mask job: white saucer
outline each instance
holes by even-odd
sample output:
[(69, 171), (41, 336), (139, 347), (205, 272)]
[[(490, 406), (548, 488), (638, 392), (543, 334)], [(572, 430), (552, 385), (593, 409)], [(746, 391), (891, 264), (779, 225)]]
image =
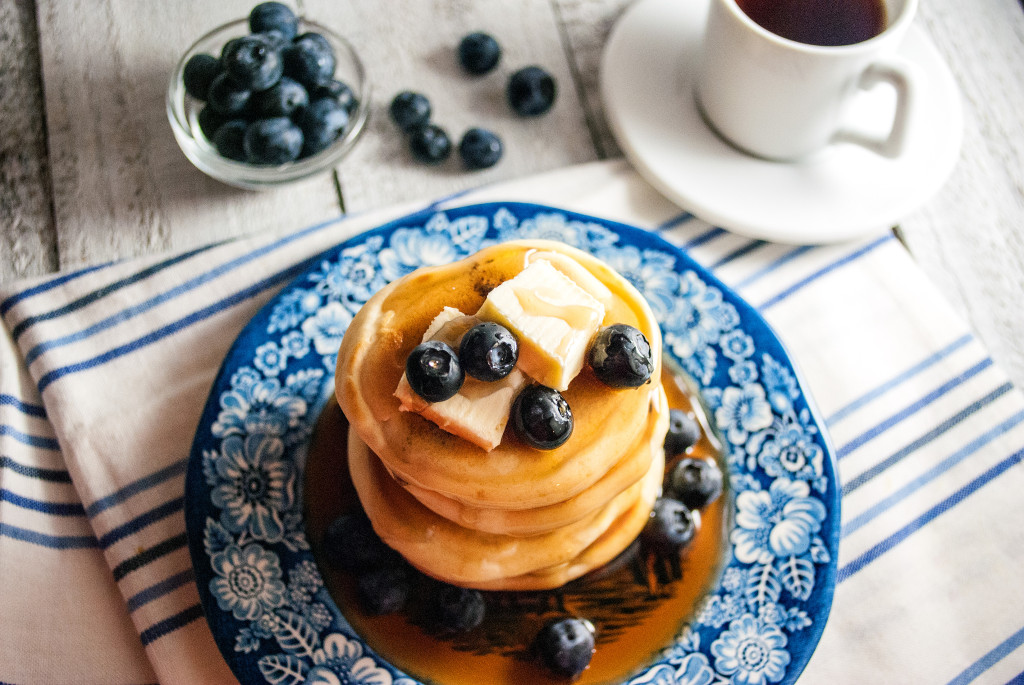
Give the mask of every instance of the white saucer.
[[(796, 163), (769, 162), (745, 155), (718, 138), (701, 118), (691, 94), (709, 0), (640, 0), (622, 16), (609, 38), (601, 63), (601, 89), (608, 120), (623, 151), (640, 173), (665, 196), (706, 221), (750, 237), (779, 242), (804, 243), (836, 242), (887, 229), (925, 202), (945, 181), (957, 161), (962, 137), (962, 110), (954, 78), (931, 41), (918, 28), (912, 26), (899, 52), (920, 68), (918, 100), (906, 149), (898, 160), (884, 158), (853, 144), (839, 143)], [(890, 89), (878, 88), (859, 96), (854, 109), (873, 123), (890, 121), (895, 98)]]

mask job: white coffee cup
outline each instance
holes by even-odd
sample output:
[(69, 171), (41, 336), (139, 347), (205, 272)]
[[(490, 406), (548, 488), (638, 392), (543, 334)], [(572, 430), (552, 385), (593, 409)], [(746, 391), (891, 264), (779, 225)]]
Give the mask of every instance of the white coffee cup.
[[(898, 157), (902, 150), (912, 115), (915, 88), (914, 65), (895, 54), (915, 14), (919, 0), (886, 0), (887, 24), (880, 34), (852, 45), (823, 46), (797, 42), (772, 33), (747, 16), (734, 0), (711, 0), (703, 51), (696, 84), (696, 100), (704, 118), (721, 137), (745, 152), (771, 160), (794, 161), (838, 142), (856, 143), (886, 157)], [(896, 92), (894, 117), (888, 131), (869, 130), (847, 120), (848, 104), (857, 92), (884, 83), (890, 84)]]

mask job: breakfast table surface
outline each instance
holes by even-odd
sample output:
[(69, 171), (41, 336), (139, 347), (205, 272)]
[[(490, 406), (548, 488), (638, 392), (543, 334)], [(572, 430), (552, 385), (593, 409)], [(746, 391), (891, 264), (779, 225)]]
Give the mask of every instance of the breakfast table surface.
[[(39, 620), (73, 614), (80, 623), (89, 612), (66, 604), (77, 590), (99, 611), (96, 650), (82, 629), (73, 637), (83, 673), (113, 673), (103, 654), (126, 654), (134, 680), (190, 683), (229, 681), (224, 662), (189, 658), (213, 649), (184, 549), (184, 480), (195, 421), (228, 345), (269, 292), (325, 253), (343, 232), (367, 229), (410, 208), (457, 213), (459, 202), (501, 199), (514, 180), (531, 178), (525, 199), (597, 216), (612, 207), (638, 226), (686, 232), (690, 208), (673, 206), (616, 159), (624, 155), (602, 103), (601, 62), (610, 34), (634, 0), (294, 0), (296, 10), (346, 36), (365, 62), (372, 91), (369, 123), (354, 149), (333, 170), (262, 193), (236, 189), (202, 174), (179, 149), (164, 111), (172, 68), (198, 36), (248, 13), (255, 1), (0, 0), (0, 291), (15, 293), (0, 303), (0, 582), (0, 608), (14, 606), (20, 653), (0, 649), (0, 681), (33, 682), (80, 667), (60, 660), (34, 671), (20, 654), (56, 653), (35, 628), (37, 596), (48, 595)], [(776, 478), (764, 492), (743, 491), (746, 504), (768, 498), (800, 520), (802, 548), (786, 539), (790, 565), (809, 564), (812, 588), (815, 564), (830, 564), (842, 586), (822, 646), (826, 655), (842, 653), (852, 636), (862, 643), (863, 660), (820, 659), (811, 680), (862, 682), (912, 667), (923, 682), (970, 682), (985, 670), (990, 683), (1019, 672), (1024, 636), (1015, 607), (1024, 600), (1016, 575), (1024, 544), (1019, 524), (1024, 428), (1024, 378), (1024, 0), (921, 0), (915, 26), (935, 45), (958, 87), (963, 111), (962, 147), (952, 174), (937, 193), (881, 235), (833, 248), (794, 248), (741, 239), (713, 227), (683, 245), (712, 268), (765, 248), (749, 274), (718, 275), (768, 316), (812, 381), (843, 466), (843, 565), (825, 549), (811, 486), (835, 495), (840, 483), (824, 478), (810, 408), (799, 414), (808, 464), (791, 482), (767, 447), (748, 462)], [(504, 141), (504, 156), (494, 168), (468, 172), (455, 155), (434, 167), (415, 162), (387, 110), (392, 97), (405, 89), (429, 96), (435, 120), (457, 141), (472, 126), (493, 129)], [(508, 106), (504, 89), (512, 72), (525, 65), (544, 66), (559, 84), (556, 105), (541, 117), (519, 117)], [(756, 597), (767, 618), (736, 620), (713, 644), (724, 650), (750, 625), (768, 642), (811, 625), (803, 611), (785, 615), (778, 582)], [(457, 63), (454, 46), (472, 30), (493, 34), (504, 51), (495, 71), (471, 78)], [(756, 373), (796, 398), (796, 383), (766, 354), (728, 368), (768, 407)], [(780, 571), (767, 547), (749, 559), (771, 580)], [(66, 594), (31, 588), (37, 574), (71, 587)], [(318, 666), (339, 643), (335, 641), (305, 650)], [(899, 633), (900, 645), (884, 644), (893, 635), (864, 627), (885, 620)], [(836, 279), (817, 278), (872, 251)], [(679, 668), (680, 679), (703, 658), (691, 653)], [(711, 235), (737, 241), (705, 252)], [(721, 344), (729, 360), (754, 352)], [(797, 409), (786, 399), (781, 410), (795, 426)], [(734, 426), (727, 439), (743, 444), (748, 434)], [(762, 664), (756, 674), (777, 683), (776, 672)], [(86, 267), (143, 258), (93, 272)], [(885, 593), (902, 602), (864, 602)], [(965, 570), (975, 556), (987, 573)], [(125, 607), (142, 639), (135, 645)], [(953, 539), (965, 551), (948, 554)]]
[[(520, 2), (441, 0), (410, 2), (304, 0), (301, 9), (347, 36), (367, 63), (374, 99), (368, 130), (351, 155), (332, 171), (267, 193), (236, 190), (202, 175), (178, 150), (164, 112), (164, 92), (173, 63), (199, 34), (248, 12), (251, 1), (143, 3), (126, 0), (0, 0), (0, 131), (0, 284), (135, 256), (174, 251), (243, 234), (296, 229), (345, 213), (356, 213), (579, 163), (622, 155), (607, 123), (599, 91), (599, 63), (605, 41), (629, 0), (531, 0)], [(1024, 11), (1019, 0), (921, 0), (917, 23), (933, 41), (955, 76), (964, 108), (963, 146), (955, 171), (938, 193), (892, 228), (920, 265), (1019, 387), (1024, 385), (1024, 319), (1020, 315), (1024, 266)], [(493, 129), (505, 140), (505, 158), (487, 171), (467, 172), (453, 159), (436, 168), (413, 162), (385, 107), (403, 89), (419, 90), (432, 98), (434, 117), (455, 139), (475, 124)], [(512, 69), (529, 64), (544, 65), (559, 82), (558, 105), (545, 117), (530, 121), (514, 116), (502, 99), (505, 80)], [(498, 36), (505, 54), (497, 71), (472, 79), (461, 72), (452, 51), (463, 34), (480, 29)]]

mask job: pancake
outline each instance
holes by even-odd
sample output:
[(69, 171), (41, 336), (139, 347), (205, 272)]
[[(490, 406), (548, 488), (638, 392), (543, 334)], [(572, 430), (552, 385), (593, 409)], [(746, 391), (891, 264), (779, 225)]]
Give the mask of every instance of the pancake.
[[(603, 538), (601, 549), (609, 551), (616, 547), (612, 557), (631, 543), (648, 517), (661, 486), (664, 467), (664, 452), (659, 448), (646, 475), (595, 512), (568, 526), (530, 537), (518, 537), (485, 533), (464, 528), (426, 508), (393, 479), (383, 465), (355, 432), (350, 431), (348, 443), (349, 467), (358, 496), (378, 535), (415, 567), (438, 579), (461, 586), (511, 589), (506, 580), (541, 571), (538, 584), (573, 574), (580, 575), (593, 567), (589, 563), (603, 557), (597, 554), (584, 555), (587, 549)], [(521, 578), (514, 583), (523, 587), (528, 581)], [(564, 564), (565, 570), (551, 570)]]
[(477, 311), (490, 290), (521, 271), (534, 251), (543, 250), (566, 256), (610, 292), (602, 324), (623, 323), (637, 327), (649, 340), (655, 365), (652, 379), (660, 379), (662, 337), (652, 311), (639, 292), (606, 264), (583, 252), (553, 241), (518, 241), (491, 246), (455, 264), (420, 269), (384, 287), (359, 310), (345, 335), (337, 359), (336, 396), (354, 431), (397, 478), (415, 487), (469, 507), (516, 511), (554, 505), (577, 496), (606, 476), (647, 429), (657, 385), (653, 383), (634, 389), (613, 389), (601, 383), (586, 366), (563, 394), (573, 411), (574, 433), (561, 447), (547, 451), (532, 449), (507, 430), (501, 443), (489, 452), (446, 431), (416, 413), (399, 411), (399, 402), (393, 395), (404, 370), (405, 358), (420, 340), (434, 316), (447, 305), (468, 313)]
[(668, 405), (664, 390), (659, 388), (655, 398), (656, 410), (649, 415), (646, 432), (602, 478), (581, 493), (564, 501), (532, 509), (514, 510), (474, 507), (411, 484), (405, 484), (405, 489), (424, 505), (440, 515), (464, 527), (485, 532), (517, 536), (534, 535), (576, 522), (600, 507), (648, 473), (657, 452), (661, 452), (668, 423)]

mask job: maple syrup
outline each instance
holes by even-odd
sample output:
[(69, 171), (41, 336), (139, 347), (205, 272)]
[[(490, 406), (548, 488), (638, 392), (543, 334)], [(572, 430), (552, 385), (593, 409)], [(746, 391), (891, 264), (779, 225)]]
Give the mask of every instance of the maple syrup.
[[(566, 683), (541, 667), (531, 653), (531, 642), (542, 626), (551, 619), (574, 615), (590, 620), (597, 628), (597, 648), (589, 668), (574, 682), (583, 685), (622, 683), (652, 663), (693, 615), (700, 599), (716, 586), (728, 546), (730, 490), (701, 511), (701, 526), (693, 542), (680, 556), (667, 559), (650, 557), (635, 543), (612, 562), (556, 590), (523, 592), (484, 592), (488, 612), (482, 625), (466, 634), (440, 636), (429, 631), (414, 605), (404, 612), (385, 616), (369, 616), (358, 607), (355, 577), (325, 564), (322, 542), (326, 528), (334, 518), (359, 506), (345, 460), (347, 421), (333, 398), (317, 420), (307, 460), (305, 482), (306, 531), (329, 593), (357, 633), (376, 653), (417, 680), (445, 685), (505, 685)], [(690, 380), (666, 362), (662, 376), (670, 407), (694, 413), (702, 428), (702, 437), (687, 455), (715, 459), (724, 470), (720, 448), (699, 402), (695, 402)], [(416, 599), (430, 591), (428, 578), (410, 594)], [(668, 474), (676, 460), (670, 459), (665, 466)]]

